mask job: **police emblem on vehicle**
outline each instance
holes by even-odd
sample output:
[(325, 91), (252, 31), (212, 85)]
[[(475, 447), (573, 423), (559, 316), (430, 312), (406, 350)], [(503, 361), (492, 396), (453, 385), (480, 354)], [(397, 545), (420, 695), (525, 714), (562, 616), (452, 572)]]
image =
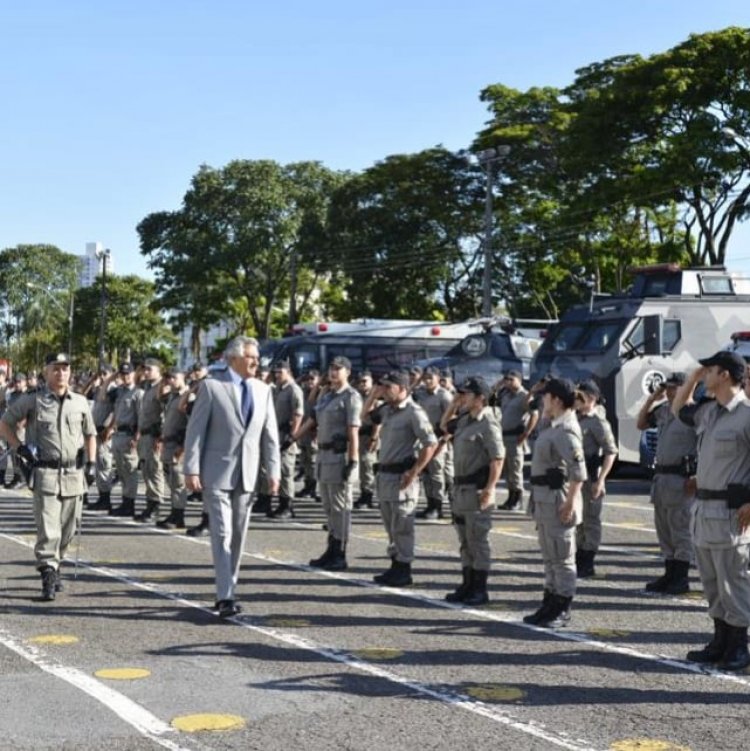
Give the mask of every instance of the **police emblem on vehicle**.
[(661, 385), (666, 379), (664, 374), (659, 371), (653, 370), (645, 373), (642, 380), (642, 387), (643, 393), (647, 395), (655, 393)]
[(484, 354), (487, 349), (487, 343), (484, 337), (480, 336), (476, 336), (472, 337), (468, 337), (462, 342), (462, 347), (466, 355), (472, 357), (478, 357)]

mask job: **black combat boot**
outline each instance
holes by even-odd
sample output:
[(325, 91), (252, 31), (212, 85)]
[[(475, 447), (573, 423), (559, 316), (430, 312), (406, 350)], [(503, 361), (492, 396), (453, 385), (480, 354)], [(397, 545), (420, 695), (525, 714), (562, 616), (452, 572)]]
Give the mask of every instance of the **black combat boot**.
[(121, 505), (111, 511), (111, 515), (114, 516), (121, 517), (134, 516), (135, 512), (135, 499), (131, 498), (123, 498)]
[(58, 568), (55, 572), (55, 582), (54, 586), (55, 592), (59, 592), (64, 591), (64, 584), (62, 578), (60, 569)]
[(511, 511), (520, 510), (522, 503), (522, 491), (515, 489), (508, 490), (508, 497), (505, 503), (500, 506), (500, 510)]
[(391, 556), (391, 565), (389, 569), (377, 575), (373, 576), (373, 581), (379, 584), (385, 584), (396, 566), (395, 556)]
[(442, 503), (439, 499), (427, 498), (427, 503), (426, 508), (416, 514), (416, 518), (428, 520), (436, 520), (442, 518)]
[(596, 551), (583, 549), (577, 552), (576, 570), (578, 578), (586, 578), (593, 577), (595, 574), (594, 560), (596, 555)]
[(669, 580), (664, 587), (662, 591), (666, 594), (675, 595), (679, 595), (684, 594), (690, 591), (689, 578), (689, 562), (675, 559), (671, 561), (671, 575)]
[(570, 619), (570, 614), (569, 609), (573, 598), (555, 594), (551, 594), (547, 611), (541, 614), (539, 619), (536, 625), (542, 628), (558, 628), (567, 625)]
[(193, 537), (201, 537), (209, 534), (209, 516), (207, 512), (202, 512), (201, 516), (201, 520), (198, 525), (191, 527), (186, 530), (186, 535)]
[(5, 489), (11, 490), (20, 488), (24, 484), (22, 476), (18, 474), (14, 474), (12, 480), (4, 485)]
[(665, 592), (665, 588), (672, 578), (673, 560), (667, 558), (664, 562), (664, 574), (656, 579), (649, 582), (645, 585), (645, 590), (649, 592), (661, 593)]
[(156, 527), (162, 529), (170, 529), (185, 528), (184, 513), (184, 509), (172, 509), (169, 515), (164, 519), (156, 523)]
[(295, 518), (295, 514), (292, 502), (290, 498), (285, 496), (279, 496), (279, 503), (276, 509), (270, 513), (271, 518), (282, 519)]
[(300, 497), (309, 497), (314, 498), (316, 493), (317, 485), (316, 480), (306, 480), (302, 489), (299, 494)]
[(533, 625), (538, 625), (539, 621), (546, 616), (550, 606), (550, 601), (552, 597), (552, 592), (545, 588), (543, 594), (543, 599), (541, 605), (534, 613), (524, 616), (523, 621), (528, 624)]
[(411, 563), (405, 563), (394, 559), (394, 565), (392, 569), (385, 574), (386, 581), (380, 582), (386, 586), (397, 587), (407, 586), (412, 584), (411, 567)]
[(109, 512), (112, 508), (111, 503), (111, 493), (103, 491), (99, 493), (98, 501), (90, 507), (90, 510), (103, 511)]
[(55, 585), (57, 580), (57, 575), (55, 569), (50, 566), (45, 566), (40, 569), (40, 573), (42, 584), (42, 590), (41, 599), (45, 601), (51, 601), (55, 599), (56, 593)]
[(686, 659), (692, 662), (703, 663), (710, 663), (717, 662), (722, 659), (727, 648), (730, 626), (720, 619), (714, 619), (714, 635), (712, 639), (706, 646), (699, 650), (692, 650), (687, 653)]
[(160, 504), (158, 501), (147, 499), (147, 506), (145, 510), (139, 514), (135, 516), (135, 520), (144, 523), (150, 523), (155, 521), (158, 517), (158, 512)]
[(724, 652), (717, 666), (720, 669), (731, 671), (737, 671), (742, 670), (750, 664), (750, 654), (748, 651), (748, 627), (737, 627), (726, 624), (728, 635)]
[(471, 567), (466, 566), (462, 568), (462, 582), (453, 592), (446, 594), (444, 599), (449, 602), (462, 602), (464, 597), (468, 595), (471, 590), (472, 578), (472, 571)]
[(345, 571), (348, 567), (343, 541), (332, 538), (331, 548), (331, 552), (330, 556), (326, 562), (319, 567), (328, 571)]
[(251, 508), (251, 514), (263, 514), (268, 515), (271, 511), (271, 496), (266, 494), (258, 494), (257, 498)]
[(359, 498), (353, 503), (353, 508), (358, 509), (365, 507), (370, 509), (374, 507), (373, 499), (373, 495), (372, 491), (362, 491)]
[(316, 568), (324, 568), (332, 559), (334, 552), (334, 543), (335, 541), (332, 534), (328, 534), (326, 550), (318, 558), (310, 560), (308, 566)]
[(471, 588), (462, 601), (465, 605), (476, 606), (487, 604), (489, 600), (487, 588), (488, 570), (473, 570), (471, 578)]

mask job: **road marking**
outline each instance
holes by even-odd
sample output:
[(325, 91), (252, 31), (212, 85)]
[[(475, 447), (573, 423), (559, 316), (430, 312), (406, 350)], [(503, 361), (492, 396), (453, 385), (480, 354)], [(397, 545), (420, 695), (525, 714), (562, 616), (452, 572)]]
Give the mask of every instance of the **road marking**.
[(517, 702), (526, 697), (526, 693), (521, 689), (516, 687), (497, 684), (483, 684), (468, 688), (466, 692), (469, 696), (483, 701), (494, 702)]
[(375, 660), (375, 661), (396, 659), (403, 656), (404, 652), (401, 650), (393, 648), (379, 647), (372, 647), (370, 648), (365, 648), (353, 651), (353, 654), (363, 660)]
[(74, 635), (56, 634), (47, 634), (43, 635), (40, 635), (27, 639), (28, 642), (36, 644), (65, 645), (77, 643), (80, 639)]
[(674, 744), (668, 741), (655, 739), (638, 738), (634, 739), (625, 739), (613, 742), (610, 747), (610, 751), (691, 751), (689, 747)]
[(110, 680), (135, 680), (145, 678), (151, 676), (151, 671), (143, 668), (105, 668), (95, 671), (94, 675), (99, 678)]
[(246, 725), (245, 719), (237, 715), (204, 713), (179, 716), (173, 719), (171, 723), (174, 728), (181, 731), (190, 733), (204, 731), (225, 731), (241, 729)]
[(76, 668), (65, 666), (40, 653), (34, 646), (21, 644), (13, 635), (0, 627), (0, 643), (41, 670), (79, 689), (99, 702), (142, 735), (170, 751), (191, 751), (191, 749), (162, 736), (176, 732), (172, 727), (135, 702)]

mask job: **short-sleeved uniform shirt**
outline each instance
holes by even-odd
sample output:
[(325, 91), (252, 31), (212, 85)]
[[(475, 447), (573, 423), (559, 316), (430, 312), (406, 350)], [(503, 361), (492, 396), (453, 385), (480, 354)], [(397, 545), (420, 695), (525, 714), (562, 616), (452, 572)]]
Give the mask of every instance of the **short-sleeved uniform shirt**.
[(305, 411), (304, 396), (301, 387), (294, 382), (290, 381), (282, 386), (276, 386), (273, 393), (274, 403), (280, 436), (289, 435), (291, 423), (295, 416), (303, 416)]
[(434, 430), (437, 432), (441, 419), (447, 408), (452, 403), (452, 397), (450, 393), (442, 387), (438, 387), (435, 391), (431, 393), (424, 387), (420, 387), (412, 393), (412, 398), (426, 413)]
[(567, 478), (562, 490), (554, 490), (545, 486), (534, 486), (533, 491), (534, 502), (557, 502), (559, 493), (566, 494), (568, 481), (586, 481), (587, 474), (583, 451), (582, 432), (577, 418), (574, 412), (566, 411), (563, 415), (552, 420), (547, 427), (541, 430), (536, 441), (532, 457), (531, 476), (543, 476), (550, 469), (561, 469)]
[(455, 477), (468, 476), (488, 466), (492, 460), (505, 458), (505, 449), (500, 428), (490, 408), (486, 407), (474, 418), (467, 412), (459, 416), (455, 424), (455, 431), (453, 435), (454, 459)]
[(525, 429), (529, 419), (529, 411), (527, 405), (527, 399), (528, 393), (525, 389), (521, 388), (517, 393), (513, 393), (507, 389), (503, 390), (500, 395), (499, 405), (501, 412), (502, 428), (503, 432), (519, 434)]
[[(410, 396), (397, 405), (383, 404), (373, 415), (373, 420), (381, 423), (379, 460), (381, 465), (388, 464), (399, 464), (412, 460), (420, 447), (437, 444), (437, 439), (427, 414)], [(393, 475), (398, 480), (399, 476)]]
[(694, 428), (684, 423), (672, 413), (669, 403), (665, 401), (652, 410), (649, 414), (649, 424), (657, 429), (658, 440), (655, 461), (657, 465), (668, 466), (677, 466), (681, 464), (686, 456), (695, 456), (697, 449), (697, 436)]
[[(581, 429), (584, 455), (585, 459), (590, 462), (598, 460), (600, 456), (616, 455), (618, 452), (611, 425), (601, 411), (595, 409), (589, 414), (578, 414), (578, 421)], [(593, 466), (588, 472), (590, 480), (594, 480)]]
[(337, 443), (345, 447), (347, 443), (347, 427), (359, 428), (361, 421), (360, 417), (362, 402), (360, 394), (348, 384), (337, 392), (327, 392), (320, 397), (315, 406), (318, 447), (317, 461), (319, 468), (319, 478), (320, 482), (343, 483), (341, 471), (347, 460), (347, 453), (333, 448), (323, 448), (326, 444)]
[(123, 426), (127, 427), (135, 431), (138, 425), (138, 419), (141, 402), (143, 398), (143, 391), (134, 385), (130, 387), (123, 385), (113, 390), (108, 393), (108, 398), (113, 404), (114, 417), (113, 422), (116, 428)]
[(161, 395), (161, 388), (162, 382), (159, 380), (149, 385), (145, 390), (143, 394), (138, 412), (138, 429), (141, 434), (158, 435), (161, 433), (164, 413), (165, 401)]

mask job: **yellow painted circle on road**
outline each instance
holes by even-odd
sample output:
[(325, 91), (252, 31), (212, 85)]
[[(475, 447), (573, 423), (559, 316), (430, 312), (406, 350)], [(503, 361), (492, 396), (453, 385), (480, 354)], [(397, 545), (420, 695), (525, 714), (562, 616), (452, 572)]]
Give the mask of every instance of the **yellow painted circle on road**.
[(272, 627), (301, 628), (311, 626), (310, 620), (289, 618), (272, 618), (266, 618), (265, 624)]
[(280, 549), (268, 549), (263, 551), (263, 554), (270, 557), (277, 557), (285, 555), (287, 551)]
[(601, 628), (595, 628), (588, 631), (590, 635), (601, 638), (615, 638), (626, 637), (630, 635), (629, 631), (615, 629)]
[(525, 696), (525, 692), (516, 687), (499, 684), (484, 684), (471, 687), (465, 692), (469, 696), (482, 701), (497, 702), (512, 702), (522, 700)]
[(200, 714), (185, 715), (174, 718), (170, 724), (176, 729), (185, 732), (216, 731), (236, 730), (243, 728), (246, 724), (245, 719), (237, 715), (204, 713)]
[(521, 527), (510, 525), (497, 525), (493, 528), (498, 532), (517, 532), (521, 531)]
[(367, 538), (376, 539), (387, 539), (388, 537), (387, 533), (383, 531), (370, 531), (362, 533), (362, 536)]
[(691, 600), (700, 600), (704, 599), (704, 592), (699, 590), (693, 590), (679, 596)]
[(40, 644), (65, 645), (79, 642), (79, 638), (73, 635), (59, 634), (49, 634), (45, 635), (41, 635), (28, 639), (28, 642)]
[(689, 747), (675, 744), (670, 742), (656, 739), (640, 738), (636, 739), (624, 739), (613, 743), (610, 747), (610, 751), (690, 751)]
[(94, 675), (100, 678), (112, 680), (135, 680), (148, 677), (152, 674), (149, 670), (141, 668), (106, 668), (95, 671)]
[(353, 652), (354, 655), (364, 660), (391, 660), (403, 656), (404, 652), (400, 650), (392, 648), (364, 648)]

